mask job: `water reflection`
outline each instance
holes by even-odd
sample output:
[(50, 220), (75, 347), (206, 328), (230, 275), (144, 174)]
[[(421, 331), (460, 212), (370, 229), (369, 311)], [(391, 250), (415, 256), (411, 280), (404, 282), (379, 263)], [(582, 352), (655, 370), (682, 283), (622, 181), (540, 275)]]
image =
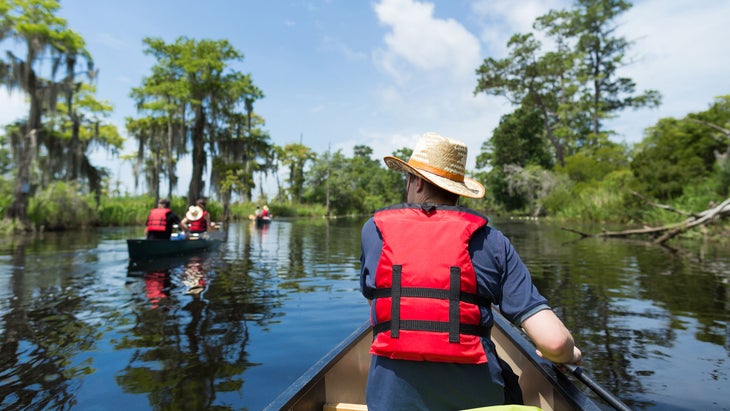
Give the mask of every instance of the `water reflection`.
[(584, 352), (586, 368), (600, 381), (635, 409), (726, 409), (730, 404), (717, 381), (728, 382), (728, 360), (730, 353), (727, 349), (728, 320), (728, 274), (730, 270), (730, 254), (721, 246), (690, 242), (677, 244), (673, 250), (637, 241), (589, 239), (575, 241), (562, 231), (508, 223), (503, 230), (511, 237), (531, 271), (538, 287), (548, 298), (574, 334)]
[[(140, 234), (138, 229), (114, 229), (88, 233), (46, 234), (38, 237), (0, 238), (0, 409), (260, 409), (367, 318), (367, 304), (358, 291), (360, 220), (311, 220), (278, 220), (260, 229), (248, 222), (230, 225), (225, 243), (215, 252), (181, 258), (159, 259), (147, 264), (128, 263), (125, 239)], [(505, 222), (493, 223), (508, 235), (532, 273), (535, 283), (572, 330), (585, 354), (585, 369), (635, 409), (728, 409), (730, 404), (725, 393), (730, 373), (730, 294), (730, 251), (726, 245), (689, 241), (679, 243), (671, 250), (633, 241), (591, 239), (576, 241), (575, 235), (543, 223)]]
[[(35, 239), (21, 238), (5, 244), (12, 250), (7, 288), (10, 293), (3, 293), (2, 318), (3, 328), (0, 352), (0, 405), (4, 409), (68, 409), (72, 403), (75, 393), (80, 385), (80, 378), (95, 371), (90, 363), (74, 361), (74, 356), (79, 352), (93, 349), (98, 336), (97, 325), (92, 321), (84, 321), (84, 314), (88, 308), (83, 297), (71, 286), (65, 286), (65, 279), (34, 285), (33, 278), (25, 275), (28, 269), (33, 270), (35, 262), (48, 269), (47, 262), (39, 261), (28, 249), (44, 251)], [(68, 264), (74, 260), (72, 253), (61, 257), (57, 263)]]

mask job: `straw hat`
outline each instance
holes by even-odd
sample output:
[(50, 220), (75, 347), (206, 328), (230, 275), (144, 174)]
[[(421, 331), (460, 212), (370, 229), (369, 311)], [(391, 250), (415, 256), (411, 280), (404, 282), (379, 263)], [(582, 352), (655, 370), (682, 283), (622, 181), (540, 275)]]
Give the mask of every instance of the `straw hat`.
[(203, 209), (197, 206), (190, 206), (186, 214), (186, 218), (191, 221), (195, 221), (200, 219), (203, 215)]
[(486, 192), (484, 186), (475, 180), (464, 176), (467, 157), (467, 147), (463, 142), (445, 137), (435, 133), (426, 133), (420, 139), (407, 163), (396, 157), (392, 156), (384, 156), (384, 161), (389, 168), (404, 173), (410, 173), (422, 178), (439, 187), (452, 193), (471, 198), (482, 198)]

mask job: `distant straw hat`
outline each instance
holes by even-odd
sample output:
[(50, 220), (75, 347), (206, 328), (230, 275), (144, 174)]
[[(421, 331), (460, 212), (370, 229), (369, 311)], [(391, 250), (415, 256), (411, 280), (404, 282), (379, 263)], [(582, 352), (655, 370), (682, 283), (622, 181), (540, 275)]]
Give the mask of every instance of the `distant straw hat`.
[(449, 192), (471, 198), (482, 198), (485, 193), (485, 188), (481, 183), (465, 176), (465, 172), (467, 156), (467, 147), (463, 142), (445, 137), (435, 133), (425, 133), (416, 145), (410, 158), (407, 163), (394, 156), (384, 156), (384, 161), (389, 168), (400, 172), (413, 174)]
[(203, 209), (197, 206), (190, 206), (186, 214), (186, 218), (191, 221), (195, 221), (200, 219), (203, 215)]

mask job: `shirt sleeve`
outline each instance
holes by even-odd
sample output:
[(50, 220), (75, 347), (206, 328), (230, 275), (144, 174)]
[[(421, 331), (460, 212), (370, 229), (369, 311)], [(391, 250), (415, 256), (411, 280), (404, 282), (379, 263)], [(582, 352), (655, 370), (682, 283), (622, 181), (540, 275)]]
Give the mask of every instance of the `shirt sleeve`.
[(375, 275), (382, 249), (382, 238), (372, 217), (363, 226), (361, 234), (361, 255), (360, 260), (361, 264), (360, 279), (360, 286), (363, 296), (368, 299), (373, 299), (373, 295), (375, 288)]
[(500, 231), (490, 227), (485, 227), (474, 234), (470, 243), (470, 252), (474, 268), (477, 274), (478, 287), (481, 294), (485, 294), (495, 304), (499, 306), (500, 310), (509, 321), (519, 324), (530, 316), (543, 309), (549, 309), (547, 301), (539, 292), (532, 282), (529, 271), (508, 239)]

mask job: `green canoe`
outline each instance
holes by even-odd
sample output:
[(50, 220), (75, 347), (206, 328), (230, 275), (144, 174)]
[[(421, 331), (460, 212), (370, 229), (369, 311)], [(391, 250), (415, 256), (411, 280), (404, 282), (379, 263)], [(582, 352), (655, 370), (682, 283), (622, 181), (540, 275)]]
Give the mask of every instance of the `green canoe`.
[(171, 240), (127, 239), (129, 258), (133, 260), (145, 260), (162, 256), (169, 256), (184, 255), (192, 253), (212, 250), (218, 247), (223, 240), (206, 238), (200, 238), (199, 239)]

